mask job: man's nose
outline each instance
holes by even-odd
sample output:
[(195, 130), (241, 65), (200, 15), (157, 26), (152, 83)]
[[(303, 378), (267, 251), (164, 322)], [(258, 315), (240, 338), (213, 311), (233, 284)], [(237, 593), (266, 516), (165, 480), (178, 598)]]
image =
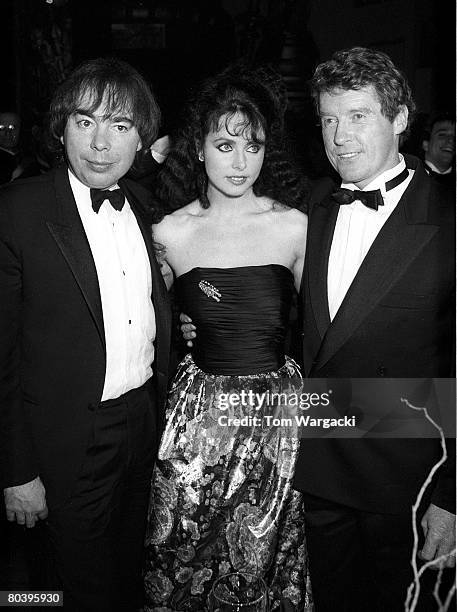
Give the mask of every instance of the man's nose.
[(346, 121), (342, 120), (339, 120), (336, 126), (333, 139), (335, 144), (341, 145), (350, 140), (351, 136), (351, 131)]
[(111, 148), (108, 131), (104, 126), (97, 126), (93, 134), (91, 145), (92, 148), (98, 151), (107, 150)]

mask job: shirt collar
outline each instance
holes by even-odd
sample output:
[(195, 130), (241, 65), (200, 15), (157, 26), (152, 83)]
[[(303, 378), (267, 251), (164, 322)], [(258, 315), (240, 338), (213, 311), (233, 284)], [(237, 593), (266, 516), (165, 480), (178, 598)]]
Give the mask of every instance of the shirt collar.
[[(399, 153), (399, 163), (391, 169), (387, 170), (378, 176), (365, 187), (362, 191), (369, 191), (379, 189), (383, 197), (386, 195), (385, 184), (399, 174), (406, 168), (406, 164), (403, 155)], [(360, 190), (355, 184), (351, 183), (343, 183), (340, 187), (351, 189), (355, 191)]]
[(68, 167), (68, 174), (71, 188), (72, 188), (75, 199), (81, 198), (82, 199), (90, 199), (90, 189), (85, 185), (73, 174)]
[[(90, 188), (84, 184), (73, 174), (68, 167), (68, 174), (71, 187), (76, 200), (81, 202), (85, 202), (91, 206)], [(107, 189), (110, 191), (118, 188), (118, 184), (116, 184)]]
[(432, 162), (426, 159), (424, 160), (425, 164), (434, 172), (441, 175), (446, 175), (451, 173), (452, 171), (452, 164), (447, 170), (443, 171), (439, 170)]

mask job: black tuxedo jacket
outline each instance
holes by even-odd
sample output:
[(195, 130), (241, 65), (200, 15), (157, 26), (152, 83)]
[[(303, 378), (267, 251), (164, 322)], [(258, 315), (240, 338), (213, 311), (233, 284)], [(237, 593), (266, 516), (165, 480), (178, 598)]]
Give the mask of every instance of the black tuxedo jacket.
[[(414, 176), (399, 203), (381, 230), (370, 249), (332, 322), (329, 315), (327, 289), (328, 260), (339, 207), (329, 195), (334, 185), (327, 184), (327, 196), (311, 202), (307, 250), (301, 293), (303, 308), (303, 355), (305, 376), (319, 378), (403, 378), (450, 377), (454, 375), (455, 262), (454, 205), (447, 192), (429, 178), (418, 159), (406, 157), (407, 166), (415, 169)], [(441, 455), (439, 441), (431, 439), (418, 440), (356, 439), (306, 440), (302, 442), (295, 482), (297, 488), (323, 498), (365, 510), (383, 512), (399, 512), (409, 507), (431, 466)], [(452, 477), (449, 471), (444, 470), (434, 492), (433, 502), (447, 509), (453, 508)]]
[[(0, 322), (0, 394), (2, 487), (26, 483), (39, 475), (46, 486), (48, 502), (55, 504), (68, 495), (82, 461), (95, 414), (92, 406), (100, 402), (104, 384), (106, 357), (103, 319), (100, 294), (95, 265), (64, 167), (39, 177), (16, 182), (0, 190), (0, 287), (1, 299)], [(144, 220), (149, 193), (131, 181), (125, 179), (120, 181), (141, 229), (151, 264), (152, 295), (157, 325), (152, 389), (157, 409), (157, 424), (161, 423), (167, 385), (170, 338), (170, 310), (167, 292), (155, 257), (150, 225)]]
[(426, 165), (424, 163), (425, 170), (434, 180), (450, 189), (455, 196), (456, 188), (456, 175), (455, 166), (452, 167), (452, 171), (447, 174), (441, 174), (436, 172)]

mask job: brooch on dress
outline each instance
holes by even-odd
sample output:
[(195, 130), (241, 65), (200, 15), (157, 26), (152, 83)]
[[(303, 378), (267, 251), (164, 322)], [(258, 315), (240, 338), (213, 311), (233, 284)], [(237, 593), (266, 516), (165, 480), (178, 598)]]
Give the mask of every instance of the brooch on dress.
[(198, 285), (201, 291), (203, 291), (207, 297), (213, 298), (215, 301), (219, 302), (221, 297), (221, 294), (217, 288), (215, 287), (210, 283), (207, 281), (203, 280), (201, 281), (200, 281)]

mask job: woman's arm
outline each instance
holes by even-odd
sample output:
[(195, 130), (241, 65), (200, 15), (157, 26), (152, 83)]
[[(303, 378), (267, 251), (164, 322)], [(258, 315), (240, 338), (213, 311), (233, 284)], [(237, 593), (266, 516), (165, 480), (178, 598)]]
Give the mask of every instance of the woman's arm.
[(294, 211), (296, 217), (294, 225), (295, 229), (293, 242), (295, 250), (295, 258), (292, 270), (294, 277), (294, 283), (297, 291), (299, 294), (301, 283), (305, 257), (307, 236), (308, 218), (305, 214), (298, 211)]
[(158, 263), (159, 263), (161, 272), (168, 290), (170, 290), (174, 280), (174, 273), (167, 259), (168, 245), (169, 243), (167, 238), (170, 222), (169, 217), (165, 217), (160, 223), (152, 226), (153, 240), (155, 250)]

